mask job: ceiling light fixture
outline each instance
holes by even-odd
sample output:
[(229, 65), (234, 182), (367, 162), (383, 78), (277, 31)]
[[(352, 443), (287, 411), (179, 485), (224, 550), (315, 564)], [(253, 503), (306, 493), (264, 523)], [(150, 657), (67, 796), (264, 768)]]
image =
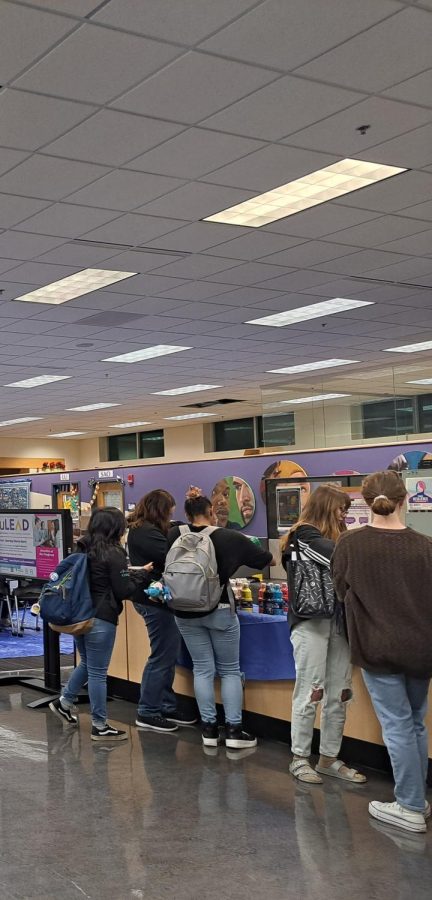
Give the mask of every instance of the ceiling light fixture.
[(385, 348), (382, 352), (392, 352), (411, 353), (424, 351), (432, 349), (432, 340), (417, 343), (398, 346), (397, 347)]
[(206, 413), (197, 413), (193, 414), (188, 414), (175, 416), (165, 417), (165, 420), (171, 420), (175, 421), (191, 419), (206, 417), (212, 416), (212, 414)]
[(11, 383), (5, 385), (6, 387), (21, 388), (32, 388), (68, 379), (72, 376), (60, 376), (42, 375), (31, 378)]
[(41, 420), (42, 417), (24, 417), (11, 420), (7, 420), (0, 422), (0, 427), (8, 426), (11, 425), (31, 422)]
[(350, 394), (340, 393), (329, 393), (325, 394), (318, 394), (311, 396), (303, 397), (290, 400), (280, 401), (283, 404), (297, 404), (328, 400), (335, 399), (343, 398), (351, 396)]
[(69, 432), (59, 433), (49, 435), (50, 438), (64, 438), (82, 435), (87, 433), (86, 432), (72, 431)]
[(171, 354), (192, 349), (191, 347), (164, 345), (155, 345), (155, 346), (144, 349), (133, 351), (113, 357), (107, 358), (102, 361), (106, 362), (134, 363)]
[(205, 220), (233, 225), (246, 226), (258, 228), (301, 211), (351, 193), (371, 184), (376, 183), (407, 171), (407, 169), (347, 158), (322, 169), (315, 171), (220, 212), (205, 218)]
[(209, 384), (197, 384), (179, 388), (173, 389), (156, 392), (152, 392), (154, 395), (169, 396), (179, 395), (184, 394), (208, 390), (212, 389), (221, 388), (221, 385)]
[(329, 359), (310, 363), (306, 363), (273, 370), (267, 370), (268, 373), (283, 374), (293, 374), (330, 368), (354, 364), (359, 361), (340, 359)]
[(109, 426), (109, 427), (114, 428), (122, 429), (126, 428), (130, 428), (144, 426), (153, 424), (151, 422), (143, 421), (136, 421), (134, 422), (129, 422), (121, 423)]
[(96, 269), (85, 269), (56, 282), (51, 283), (14, 299), (18, 301), (59, 305), (94, 291), (128, 278), (137, 274), (136, 272), (127, 272)]
[(260, 318), (248, 321), (244, 324), (261, 325), (276, 327), (283, 327), (291, 324), (295, 324), (321, 317), (335, 314), (352, 309), (360, 308), (364, 306), (373, 305), (372, 301), (363, 301), (344, 298), (332, 298), (332, 299), (270, 315)]
[(77, 411), (84, 412), (102, 409), (119, 406), (121, 404), (115, 403), (95, 403), (97, 404), (92, 404), (76, 407), (71, 408), (67, 408), (67, 411)]

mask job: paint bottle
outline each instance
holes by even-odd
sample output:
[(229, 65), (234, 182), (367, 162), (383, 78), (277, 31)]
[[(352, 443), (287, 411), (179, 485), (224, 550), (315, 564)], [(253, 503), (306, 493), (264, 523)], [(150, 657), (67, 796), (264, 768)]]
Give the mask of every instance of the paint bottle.
[(241, 601), (241, 607), (242, 611), (246, 612), (253, 613), (253, 603), (251, 590), (247, 584), (242, 586)]

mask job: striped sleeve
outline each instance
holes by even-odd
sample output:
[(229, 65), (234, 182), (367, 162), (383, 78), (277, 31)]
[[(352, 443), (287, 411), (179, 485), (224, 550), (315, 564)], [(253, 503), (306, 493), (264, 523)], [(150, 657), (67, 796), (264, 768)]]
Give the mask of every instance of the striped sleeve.
[(321, 565), (329, 569), (330, 567), (330, 561), (334, 548), (334, 542), (321, 536), (314, 537), (310, 542), (306, 542), (298, 538), (298, 543), (302, 556), (312, 560)]

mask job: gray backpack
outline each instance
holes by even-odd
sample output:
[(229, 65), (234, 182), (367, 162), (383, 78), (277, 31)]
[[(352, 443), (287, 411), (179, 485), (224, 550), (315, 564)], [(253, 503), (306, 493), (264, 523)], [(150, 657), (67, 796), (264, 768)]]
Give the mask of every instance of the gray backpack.
[(217, 562), (213, 543), (210, 537), (211, 533), (217, 529), (213, 526), (209, 526), (199, 532), (192, 532), (187, 525), (181, 525), (180, 530), (180, 536), (175, 540), (167, 554), (163, 578), (171, 596), (167, 603), (173, 611), (204, 613), (210, 613), (216, 608), (220, 600), (222, 590), (217, 569)]

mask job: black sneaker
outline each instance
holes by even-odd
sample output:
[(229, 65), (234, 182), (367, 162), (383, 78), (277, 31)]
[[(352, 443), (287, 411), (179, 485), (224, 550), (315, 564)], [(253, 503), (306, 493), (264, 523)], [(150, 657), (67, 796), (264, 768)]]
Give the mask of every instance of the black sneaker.
[(225, 731), (225, 744), (227, 748), (234, 749), (240, 749), (254, 747), (257, 745), (257, 738), (243, 730), (241, 725), (232, 725), (226, 722)]
[(78, 717), (72, 713), (71, 709), (62, 706), (60, 699), (57, 699), (49, 704), (49, 709), (59, 718), (68, 725), (78, 726)]
[(220, 742), (219, 729), (217, 723), (212, 723), (202, 722), (201, 733), (202, 731), (202, 740), (204, 745), (208, 747), (217, 747)]
[(93, 725), (91, 732), (91, 740), (96, 741), (121, 741), (129, 739), (126, 731), (117, 729), (107, 723), (104, 727), (100, 728)]
[(160, 733), (169, 733), (178, 730), (178, 725), (164, 717), (160, 715), (150, 716), (142, 716), (138, 714), (135, 723), (137, 727), (143, 730), (148, 730)]
[(167, 722), (186, 727), (190, 726), (194, 726), (198, 721), (197, 717), (192, 717), (189, 715), (184, 714), (180, 711), (176, 711), (176, 712), (164, 715)]

